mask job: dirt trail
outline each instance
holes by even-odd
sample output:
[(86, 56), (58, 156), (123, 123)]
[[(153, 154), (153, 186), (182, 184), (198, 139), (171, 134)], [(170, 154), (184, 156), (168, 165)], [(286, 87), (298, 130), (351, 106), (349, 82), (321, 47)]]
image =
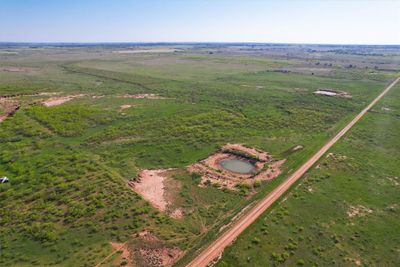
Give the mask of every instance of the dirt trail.
[(263, 199), (257, 203), (255, 207), (253, 208), (235, 223), (231, 227), (208, 246), (186, 266), (193, 267), (207, 266), (223, 253), (224, 249), (228, 246), (249, 226), (269, 207), (278, 199), (318, 161), (331, 147), (365, 115), (393, 86), (400, 80), (400, 76), (386, 87), (380, 95), (379, 95), (348, 124), (334, 137), (330, 140), (315, 154), (305, 163), (283, 182)]

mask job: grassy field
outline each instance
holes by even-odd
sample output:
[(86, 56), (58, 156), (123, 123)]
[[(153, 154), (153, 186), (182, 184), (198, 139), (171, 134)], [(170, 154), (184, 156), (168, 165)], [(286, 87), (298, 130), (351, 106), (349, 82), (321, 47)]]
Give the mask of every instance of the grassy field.
[(400, 86), (398, 85), (354, 127), (347, 136), (338, 143), (334, 147), (289, 195), (277, 205), (267, 212), (242, 234), (234, 244), (226, 250), (224, 256), (217, 266), (354, 266), (396, 266), (400, 261), (400, 225), (399, 221), (400, 181), (399, 175), (400, 147), (399, 139), (400, 135)]
[[(190, 258), (192, 251), (212, 238), (219, 229), (244, 207), (271, 190), (291, 171), (303, 162), (381, 90), (397, 73), (374, 68), (379, 59), (383, 65), (398, 66), (397, 58), (392, 56), (392, 63), (385, 57), (367, 59), (363, 56), (354, 56), (352, 64), (367, 64), (363, 67), (349, 69), (343, 55), (329, 52), (319, 59), (313, 55), (289, 58), (279, 55), (242, 53), (234, 47), (186, 47), (173, 53), (120, 54), (112, 53), (120, 47), (0, 47), (0, 96), (19, 95), (12, 99), (22, 105), (19, 110), (0, 124), (0, 175), (10, 177), (10, 183), (0, 185), (0, 235), (1, 249), (0, 266), (93, 266), (113, 251), (109, 241), (122, 242), (131, 240), (133, 234), (145, 229), (153, 232), (166, 244), (179, 247), (187, 253), (181, 262)], [(199, 179), (185, 171), (186, 166), (206, 157), (226, 143), (241, 143), (268, 151), (277, 159), (287, 159), (281, 176), (252, 190), (259, 193), (247, 198), (248, 191), (236, 192), (211, 187), (201, 188), (197, 186)], [(181, 184), (175, 193), (174, 205), (184, 211), (183, 219), (173, 219), (157, 210), (126, 186), (126, 182), (135, 177), (144, 168), (177, 168), (172, 178)], [(359, 156), (369, 151), (362, 136), (370, 134), (367, 141), (373, 143), (379, 141), (371, 131), (352, 132), (354, 146), (360, 146)], [(239, 260), (248, 265), (246, 257), (259, 252), (265, 242), (251, 243), (251, 249), (243, 249), (252, 239), (244, 237)], [(331, 88), (348, 92), (354, 97), (348, 98), (318, 96), (312, 93), (319, 88)], [(72, 96), (81, 95), (61, 105), (50, 107), (41, 106), (40, 102), (54, 96)], [(393, 112), (385, 114), (380, 108), (369, 116), (385, 116), (388, 127), (396, 127), (388, 120), (397, 116), (396, 100), (392, 100)], [(331, 170), (331, 163), (320, 169), (332, 175), (346, 176), (340, 165)], [(159, 95), (160, 99), (136, 99), (123, 96), (143, 93)], [(104, 266), (120, 265), (118, 254), (106, 260)], [(395, 163), (382, 158), (388, 172), (395, 172)], [(354, 159), (354, 164), (374, 164), (366, 153), (361, 161)], [(323, 201), (319, 199), (311, 200), (308, 196), (298, 202), (322, 205)], [(314, 182), (320, 184), (334, 180), (321, 174)], [(280, 223), (286, 232), (282, 236), (286, 238), (296, 229)], [(285, 211), (273, 216), (295, 221), (297, 217), (287, 216)], [(264, 254), (268, 261), (272, 252), (285, 253), (274, 245), (274, 250)], [(352, 184), (361, 173), (356, 173), (351, 180), (344, 178), (343, 182)], [(302, 151), (290, 152), (295, 145), (303, 145)], [(338, 200), (342, 206), (359, 204)], [(233, 262), (228, 250), (225, 262)], [(21, 68), (17, 71), (6, 71), (9, 67)], [(131, 108), (122, 110), (120, 105), (131, 105)], [(308, 194), (298, 189), (297, 194)]]

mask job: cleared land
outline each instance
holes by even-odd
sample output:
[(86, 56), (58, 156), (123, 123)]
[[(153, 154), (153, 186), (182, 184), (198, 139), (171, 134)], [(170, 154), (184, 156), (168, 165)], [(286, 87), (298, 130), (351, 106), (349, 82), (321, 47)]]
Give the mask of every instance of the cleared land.
[[(148, 53), (116, 54), (116, 50), (149, 49), (149, 47), (115, 46), (46, 47), (12, 46), (0, 47), (0, 68), (18, 68), (31, 71), (0, 71), (0, 116), (7, 116), (0, 124), (0, 176), (7, 176), (11, 182), (0, 185), (0, 239), (2, 250), (0, 266), (97, 266), (117, 266), (123, 264), (147, 266), (152, 262), (168, 261), (178, 266), (188, 263), (196, 251), (212, 240), (235, 215), (245, 207), (251, 208), (256, 202), (272, 191), (300, 166), (379, 93), (388, 82), (398, 75), (400, 52), (397, 47), (355, 47), (276, 45), (240, 45), (200, 44), (191, 46), (185, 45), (165, 46), (178, 51), (171, 53)], [(238, 144), (268, 152), (275, 161), (287, 160), (280, 168), (281, 174), (273, 179), (252, 184), (240, 183), (235, 191), (215, 184), (200, 187), (201, 175), (187, 172), (188, 167), (208, 157), (227, 143)], [(167, 204), (166, 211), (161, 211), (127, 185), (143, 171), (174, 168), (163, 196)], [(352, 203), (345, 209), (358, 218), (368, 218), (370, 207), (364, 203)], [(322, 87), (348, 92), (352, 98), (322, 96), (313, 93)], [(373, 112), (397, 115), (398, 106), (388, 103)], [(46, 100), (81, 95), (63, 103), (47, 107), (42, 104)], [(171, 253), (171, 257), (154, 257), (160, 252)], [(151, 241), (141, 236), (142, 232), (151, 233)], [(115, 251), (116, 245), (125, 244), (122, 252)], [(9, 114), (14, 103), (20, 108)], [(396, 183), (395, 174), (391, 178)]]

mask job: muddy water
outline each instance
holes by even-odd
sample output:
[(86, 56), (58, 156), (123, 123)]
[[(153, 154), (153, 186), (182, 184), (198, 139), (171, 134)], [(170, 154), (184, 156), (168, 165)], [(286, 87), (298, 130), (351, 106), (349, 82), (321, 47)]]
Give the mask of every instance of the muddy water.
[(238, 173), (245, 174), (251, 173), (255, 170), (255, 166), (252, 164), (246, 161), (237, 159), (224, 159), (219, 162), (219, 164), (220, 166), (229, 171)]

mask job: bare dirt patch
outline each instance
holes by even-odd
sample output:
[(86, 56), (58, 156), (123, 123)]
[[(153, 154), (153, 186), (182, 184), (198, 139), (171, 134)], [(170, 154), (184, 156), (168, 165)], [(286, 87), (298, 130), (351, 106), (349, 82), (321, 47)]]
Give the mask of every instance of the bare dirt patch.
[(149, 93), (145, 93), (141, 94), (126, 94), (122, 96), (118, 96), (121, 98), (125, 98), (142, 99), (167, 99), (163, 97), (162, 97), (157, 94)]
[(22, 67), (0, 67), (0, 71), (6, 72), (21, 73), (29, 73), (33, 71), (33, 69), (32, 68)]
[(134, 240), (129, 244), (130, 251), (132, 252), (134, 262), (134, 266), (152, 266), (156, 267), (167, 266), (171, 266), (183, 255), (183, 251), (179, 248), (175, 246), (168, 245), (151, 232), (146, 230), (144, 230), (138, 234)]
[(302, 145), (297, 145), (290, 150), (293, 152), (298, 151), (304, 148)]
[(121, 110), (124, 110), (132, 107), (132, 105), (126, 104), (122, 105), (120, 107)]
[(6, 119), (11, 116), (20, 108), (20, 104), (18, 101), (11, 99), (5, 98), (1, 98), (0, 96), (0, 122), (4, 121)]
[(151, 203), (154, 207), (162, 211), (165, 211), (167, 206), (167, 202), (164, 197), (164, 182), (166, 178), (165, 175), (168, 170), (162, 169), (155, 170), (143, 170), (139, 175), (134, 182), (130, 182), (129, 184), (133, 189), (133, 190), (139, 194), (145, 199)]
[(321, 88), (314, 92), (314, 94), (328, 96), (335, 96), (347, 98), (351, 98), (352, 96), (347, 92), (339, 90), (332, 89), (326, 88)]
[(135, 179), (128, 182), (128, 184), (134, 191), (140, 195), (146, 200), (150, 202), (153, 206), (163, 212), (167, 213), (172, 217), (177, 219), (182, 218), (183, 214), (182, 210), (178, 208), (173, 208), (173, 202), (175, 198), (175, 195), (180, 187), (180, 183), (170, 177), (174, 169), (158, 169), (154, 170), (143, 170)]
[(179, 248), (175, 247), (173, 248), (147, 248), (139, 249), (140, 256), (143, 258), (148, 265), (146, 266), (158, 266), (162, 267), (167, 266), (172, 266), (173, 264), (179, 257), (182, 252)]
[(139, 237), (144, 240), (147, 241), (159, 241), (159, 239), (151, 232), (147, 230), (144, 230), (139, 233), (138, 232), (138, 237)]
[(86, 94), (77, 94), (79, 95), (74, 95), (59, 97), (52, 97), (46, 100), (42, 101), (42, 105), (46, 106), (47, 107), (55, 106), (60, 105), (69, 101), (73, 100), (73, 99), (86, 96)]
[(91, 97), (94, 99), (98, 99), (103, 98), (106, 96), (104, 95), (95, 95)]
[(182, 209), (178, 208), (174, 210), (170, 213), (170, 215), (171, 217), (176, 219), (180, 219), (183, 218), (183, 213)]
[[(240, 144), (227, 144), (218, 151), (207, 158), (187, 167), (188, 171), (192, 173), (199, 173), (201, 176), (201, 182), (200, 186), (206, 186), (211, 184), (215, 184), (219, 186), (233, 190), (238, 190), (237, 186), (240, 184), (247, 184), (251, 185), (257, 182), (270, 180), (280, 175), (282, 166), (285, 162), (285, 160), (276, 161), (267, 152), (252, 148), (247, 147)], [(230, 171), (222, 167), (219, 162), (225, 159), (237, 159), (251, 163), (255, 167), (253, 172), (243, 174)]]
[(366, 207), (362, 205), (358, 205), (354, 206), (350, 205), (348, 210), (347, 213), (348, 217), (352, 218), (353, 217), (362, 217), (372, 213), (373, 211), (373, 210)]

